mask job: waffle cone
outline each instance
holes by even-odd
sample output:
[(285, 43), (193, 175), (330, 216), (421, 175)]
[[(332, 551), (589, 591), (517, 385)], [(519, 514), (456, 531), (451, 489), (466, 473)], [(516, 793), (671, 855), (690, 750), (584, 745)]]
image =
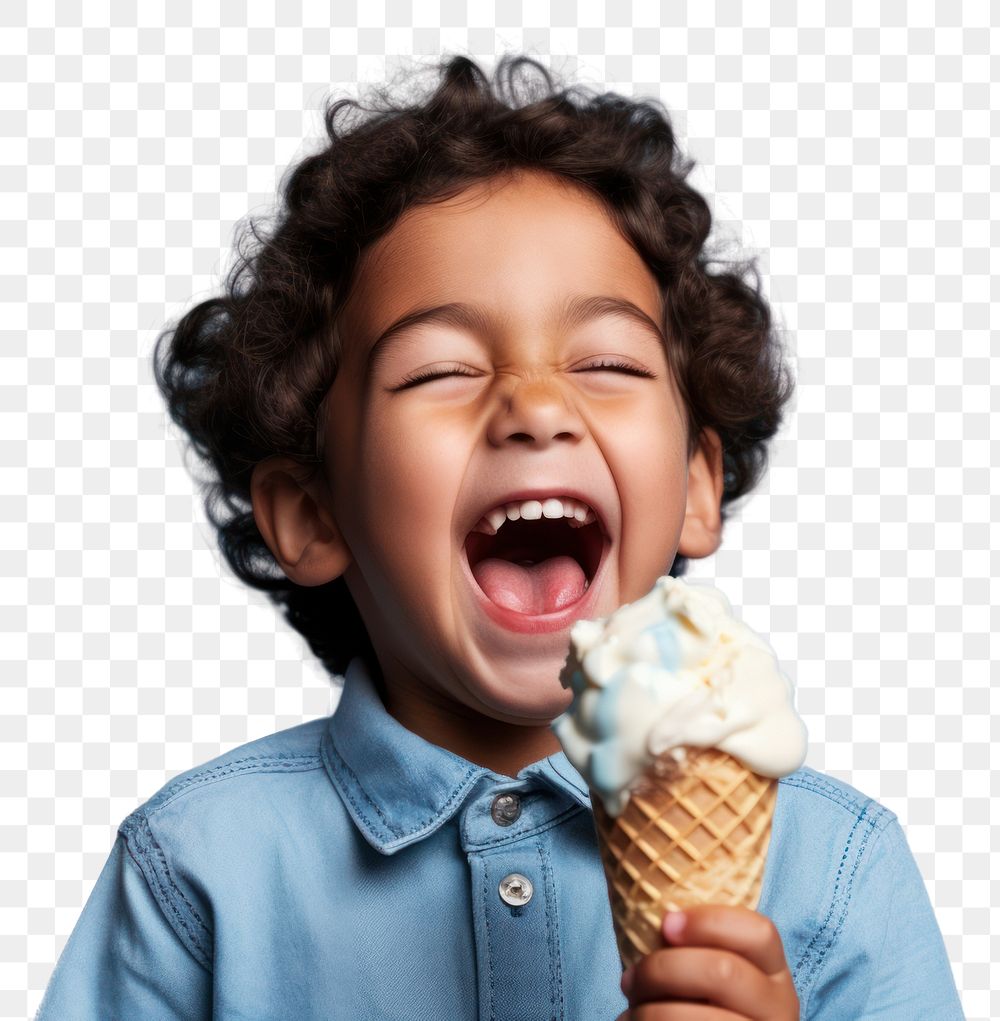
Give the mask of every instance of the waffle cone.
[(592, 800), (601, 856), (607, 880), (615, 931), (623, 966), (627, 968), (663, 944), (660, 928), (665, 912), (704, 903), (741, 905), (755, 910), (759, 898), (777, 790), (777, 780), (759, 775), (731, 756), (716, 749), (687, 748), (687, 759), (679, 764), (665, 754), (653, 763), (633, 789), (620, 816), (610, 816), (596, 792)]

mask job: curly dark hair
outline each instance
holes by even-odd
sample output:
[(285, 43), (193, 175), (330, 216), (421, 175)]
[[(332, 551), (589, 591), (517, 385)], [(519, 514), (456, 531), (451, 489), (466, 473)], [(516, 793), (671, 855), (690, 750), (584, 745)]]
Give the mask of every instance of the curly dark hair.
[[(172, 418), (211, 473), (198, 481), (222, 551), (238, 578), (267, 593), (330, 673), (342, 674), (353, 655), (377, 662), (361, 617), (342, 578), (314, 587), (299, 586), (282, 573), (256, 526), (249, 493), (255, 464), (276, 453), (294, 457), (309, 475), (323, 469), (317, 441), (318, 413), (339, 366), (337, 318), (346, 301), (361, 251), (389, 230), (407, 208), (454, 195), (475, 182), (522, 169), (544, 170), (571, 180), (598, 196), (662, 286), (667, 354), (687, 409), (690, 455), (706, 425), (716, 430), (723, 444), (724, 507), (751, 491), (766, 471), (767, 443), (782, 424), (782, 406), (794, 391), (753, 261), (725, 261), (706, 252), (712, 217), (705, 199), (685, 181), (695, 162), (681, 158), (666, 109), (658, 101), (555, 85), (552, 73), (531, 57), (508, 54), (500, 59), (491, 80), (473, 60), (459, 55), (440, 61), (435, 85), (416, 100), (400, 103), (385, 86), (372, 89), (373, 101), (344, 98), (326, 104), (327, 145), (290, 169), (281, 187), (283, 202), (272, 218), (247, 218), (237, 229), (236, 258), (221, 295), (197, 304), (156, 340), (153, 371)], [(683, 575), (687, 558), (677, 556), (669, 573)]]

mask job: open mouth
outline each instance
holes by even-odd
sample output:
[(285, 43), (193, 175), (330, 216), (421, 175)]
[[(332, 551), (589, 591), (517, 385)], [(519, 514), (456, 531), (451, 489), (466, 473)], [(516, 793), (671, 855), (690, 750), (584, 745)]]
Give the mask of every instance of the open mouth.
[(590, 523), (582, 523), (573, 517), (505, 519), (493, 535), (475, 529), (467, 536), (464, 548), (473, 578), (487, 599), (497, 606), (513, 612), (535, 617), (558, 613), (581, 601), (598, 572), (607, 544), (601, 525), (594, 515), (589, 513)]

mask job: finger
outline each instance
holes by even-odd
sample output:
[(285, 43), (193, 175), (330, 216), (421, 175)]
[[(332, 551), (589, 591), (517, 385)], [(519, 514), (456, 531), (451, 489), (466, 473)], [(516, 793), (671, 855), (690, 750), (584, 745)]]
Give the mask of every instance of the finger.
[(779, 973), (788, 968), (780, 936), (772, 921), (758, 912), (742, 907), (711, 904), (690, 907), (681, 912), (668, 912), (663, 921), (663, 933), (668, 946), (702, 946), (729, 950), (747, 959), (768, 976)]
[(676, 947), (652, 952), (637, 965), (629, 998), (630, 1005), (635, 1006), (677, 999), (702, 1001), (747, 1017), (757, 1017), (761, 1006), (770, 1002), (774, 992), (768, 977), (743, 957), (731, 952), (714, 948)]
[(645, 1004), (620, 1017), (617, 1021), (679, 1021), (746, 1021), (745, 1017), (724, 1009), (705, 1004), (683, 1003), (671, 1003), (667, 1004)]

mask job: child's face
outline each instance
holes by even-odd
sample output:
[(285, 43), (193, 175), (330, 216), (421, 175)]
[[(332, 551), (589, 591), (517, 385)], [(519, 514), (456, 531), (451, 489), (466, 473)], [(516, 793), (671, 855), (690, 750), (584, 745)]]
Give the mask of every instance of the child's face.
[[(479, 185), (446, 202), (412, 209), (364, 255), (340, 328), (345, 350), (323, 423), (331, 512), (342, 535), (346, 582), (366, 622), (389, 692), (521, 724), (549, 722), (572, 698), (558, 681), (574, 619), (600, 617), (643, 595), (669, 569), (677, 551), (701, 557), (715, 550), (721, 478), (698, 453), (689, 478), (685, 413), (655, 327), (635, 320), (661, 321), (661, 299), (656, 280), (595, 198), (538, 174), (525, 174), (502, 185)], [(519, 497), (575, 494), (597, 511), (601, 526), (564, 532), (547, 548), (575, 554), (544, 571), (498, 562), (486, 587), (507, 609), (492, 602), (477, 583), (468, 561), (490, 553), (482, 535), (466, 548), (470, 532), (486, 513)], [(385, 338), (364, 374), (375, 339), (401, 316), (457, 302), (476, 312), (476, 325), (430, 320)], [(570, 301), (605, 297), (636, 306), (636, 318), (605, 312), (575, 323), (559, 322)], [(512, 560), (532, 560), (531, 524), (520, 523), (526, 545), (506, 552)], [(450, 374), (406, 387), (407, 378), (431, 370)], [(552, 614), (557, 589), (573, 603)], [(645, 376), (599, 365), (620, 361)]]

